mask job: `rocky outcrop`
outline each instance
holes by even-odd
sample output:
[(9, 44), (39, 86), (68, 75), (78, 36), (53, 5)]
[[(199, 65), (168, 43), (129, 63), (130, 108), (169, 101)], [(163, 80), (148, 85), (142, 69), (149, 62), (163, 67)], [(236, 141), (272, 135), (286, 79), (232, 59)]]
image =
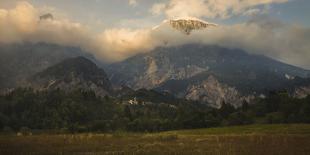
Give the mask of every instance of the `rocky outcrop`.
[(310, 84), (309, 86), (305, 86), (297, 88), (295, 90), (293, 94), (294, 97), (300, 98), (304, 98), (308, 96), (309, 94), (310, 96)]
[(236, 107), (241, 106), (244, 100), (248, 102), (253, 98), (255, 97), (253, 96), (243, 96), (233, 87), (229, 87), (229, 86), (225, 84), (221, 84), (214, 76), (209, 76), (207, 79), (198, 84), (190, 86), (187, 91), (185, 97), (186, 99), (190, 100), (199, 101), (207, 103), (209, 103), (210, 106), (214, 107), (219, 108), (223, 102), (234, 105)]

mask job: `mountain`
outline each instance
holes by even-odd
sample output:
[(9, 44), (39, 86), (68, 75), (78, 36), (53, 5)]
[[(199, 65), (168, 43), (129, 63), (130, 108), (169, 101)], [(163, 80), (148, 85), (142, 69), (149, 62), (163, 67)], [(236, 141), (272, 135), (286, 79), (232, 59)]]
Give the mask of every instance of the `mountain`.
[(36, 89), (42, 90), (59, 89), (68, 91), (76, 89), (90, 90), (94, 91), (97, 95), (102, 96), (108, 95), (112, 94), (112, 86), (104, 70), (100, 68), (94, 63), (90, 60), (84, 57), (79, 57), (71, 58), (67, 59), (40, 72), (34, 75), (30, 80), (30, 87), (34, 87)]
[(83, 51), (79, 48), (75, 47), (70, 47), (44, 43), (22, 43), (20, 44), (0, 44), (0, 90), (6, 89), (13, 88), (20, 86), (24, 83), (27, 78), (43, 70), (64, 60), (65, 59), (80, 56), (84, 56), (93, 60), (95, 59), (90, 55)]
[(42, 15), (39, 17), (40, 21), (43, 20), (53, 20), (54, 18), (54, 17), (51, 13), (47, 13), (47, 14)]
[(168, 25), (169, 26), (173, 28), (182, 32), (187, 35), (190, 35), (192, 31), (197, 30), (205, 29), (206, 28), (211, 27), (215, 27), (218, 25), (211, 23), (207, 22), (197, 18), (189, 17), (183, 17), (183, 18), (167, 20), (164, 20), (161, 25), (154, 27), (153, 30), (155, 30)]
[(241, 104), (243, 100), (250, 100), (253, 96), (267, 93), (268, 91), (282, 89), (294, 89), (301, 86), (310, 86), (309, 79), (305, 78), (310, 75), (308, 70), (289, 65), (266, 57), (261, 55), (257, 55), (249, 54), (244, 51), (237, 49), (230, 49), (217, 46), (206, 46), (195, 44), (190, 44), (176, 47), (160, 47), (151, 52), (137, 55), (121, 62), (110, 65), (108, 69), (111, 81), (123, 85), (127, 85), (135, 89), (145, 88), (150, 89), (155, 89), (159, 91), (166, 91), (179, 97), (183, 97), (194, 100), (200, 100), (211, 103), (215, 106), (219, 106), (223, 101), (233, 103), (237, 105)]

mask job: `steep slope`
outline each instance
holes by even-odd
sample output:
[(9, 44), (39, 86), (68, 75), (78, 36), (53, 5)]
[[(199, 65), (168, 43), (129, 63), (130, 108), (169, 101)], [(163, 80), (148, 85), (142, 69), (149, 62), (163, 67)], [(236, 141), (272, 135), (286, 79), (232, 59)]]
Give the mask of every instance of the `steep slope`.
[(94, 91), (98, 95), (103, 96), (107, 95), (112, 94), (112, 87), (110, 82), (108, 79), (106, 74), (104, 70), (99, 68), (91, 61), (83, 57), (78, 57), (72, 58), (67, 59), (36, 74), (30, 79), (30, 86), (40, 90), (51, 89), (60, 89), (68, 91), (75, 89), (79, 89), (90, 90)]
[[(237, 49), (229, 49), (216, 46), (204, 46), (193, 44), (191, 45), (185, 45), (177, 47), (162, 48), (158, 48), (149, 53), (137, 55), (122, 62), (110, 65), (109, 70), (111, 80), (118, 84), (127, 85), (135, 89), (146, 88), (151, 89), (155, 88), (161, 91), (167, 91), (181, 97), (186, 97), (189, 99), (197, 99), (204, 95), (206, 96), (208, 102), (212, 101), (215, 105), (223, 101), (236, 102), (236, 97), (242, 99), (248, 99), (254, 94), (258, 95), (276, 89), (290, 88), (296, 85), (301, 86), (309, 86), (309, 81), (302, 79), (309, 75), (309, 71), (294, 66), (288, 65), (260, 55), (252, 55)], [(213, 92), (207, 92), (214, 86)], [(210, 81), (215, 85), (210, 85)], [(206, 85), (206, 87), (201, 87), (201, 85)], [(215, 97), (211, 97), (212, 93)], [(196, 94), (194, 92), (201, 92)]]

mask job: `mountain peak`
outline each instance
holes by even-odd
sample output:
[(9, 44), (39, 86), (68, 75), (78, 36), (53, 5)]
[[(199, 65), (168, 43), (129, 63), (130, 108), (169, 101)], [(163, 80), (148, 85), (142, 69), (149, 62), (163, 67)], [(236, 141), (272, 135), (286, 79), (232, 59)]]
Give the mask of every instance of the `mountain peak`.
[(52, 14), (51, 13), (47, 13), (47, 14), (42, 15), (39, 17), (41, 21), (42, 20), (53, 20), (54, 18)]
[[(173, 28), (178, 30), (186, 34), (186, 35), (190, 35), (192, 31), (196, 30), (200, 30), (205, 29), (209, 27), (214, 27), (219, 26), (216, 24), (207, 22), (203, 20), (193, 17), (184, 17), (180, 18), (177, 18), (168, 20), (164, 20), (163, 24), (168, 24)], [(154, 29), (158, 28), (159, 27), (155, 27)]]

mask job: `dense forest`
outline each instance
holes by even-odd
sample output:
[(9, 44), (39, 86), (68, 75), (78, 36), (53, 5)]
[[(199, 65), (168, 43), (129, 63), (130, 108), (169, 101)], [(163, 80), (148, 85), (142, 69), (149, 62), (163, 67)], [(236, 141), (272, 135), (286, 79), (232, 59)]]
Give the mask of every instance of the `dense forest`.
[(65, 92), (61, 90), (38, 91), (28, 88), (19, 88), (7, 94), (0, 96), (0, 127), (3, 132), (26, 130), (54, 130), (66, 132), (103, 132), (126, 131), (152, 132), (179, 129), (199, 128), (260, 123), (268, 124), (271, 123), (310, 123), (310, 96), (300, 99), (289, 96), (287, 92), (283, 91), (279, 92), (272, 92), (265, 98), (257, 98), (251, 103), (244, 102), (242, 106), (238, 108), (233, 107), (228, 103), (223, 103), (220, 109), (211, 108), (205, 104), (172, 98), (168, 96), (166, 98), (162, 95), (158, 97), (159, 93), (153, 91), (141, 90), (140, 93), (135, 94), (137, 99), (133, 104), (128, 102), (131, 96), (125, 96), (116, 98), (108, 97), (101, 98), (96, 96), (94, 92), (81, 90), (80, 89), (70, 92)]

